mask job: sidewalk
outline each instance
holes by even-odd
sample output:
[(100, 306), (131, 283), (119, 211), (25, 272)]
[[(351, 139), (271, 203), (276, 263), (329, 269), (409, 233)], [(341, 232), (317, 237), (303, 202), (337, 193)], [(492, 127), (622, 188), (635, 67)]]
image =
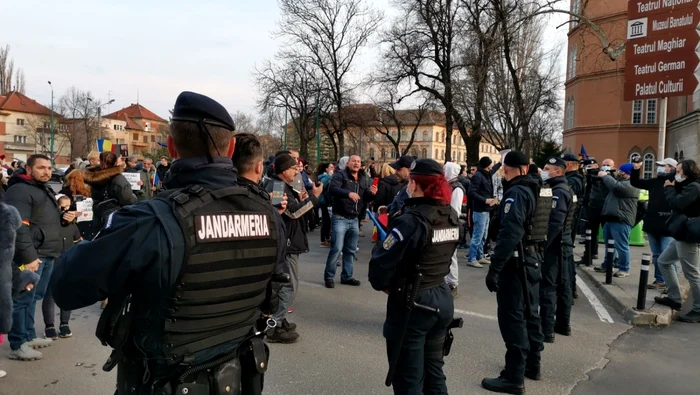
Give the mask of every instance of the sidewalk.
[[(593, 261), (593, 267), (588, 267), (581, 265), (576, 268), (579, 276), (586, 280), (588, 284), (598, 289), (608, 300), (618, 313), (622, 315), (626, 321), (632, 325), (645, 326), (665, 326), (670, 325), (673, 319), (678, 313), (666, 306), (658, 305), (654, 302), (654, 297), (661, 296), (661, 290), (647, 290), (646, 299), (646, 310), (640, 311), (636, 310), (641, 268), (641, 260), (644, 253), (651, 254), (649, 247), (630, 247), (631, 255), (630, 276), (626, 278), (613, 278), (611, 285), (605, 285), (605, 273), (595, 273), (592, 268), (602, 265), (605, 249), (603, 245), (599, 245), (599, 259)], [(681, 285), (681, 294), (684, 301), (689, 297), (689, 286), (683, 275), (679, 273), (679, 278)], [(584, 246), (579, 244), (577, 239), (574, 255), (576, 260), (580, 259), (584, 251)], [(650, 266), (648, 283), (651, 284), (654, 280), (654, 267), (652, 262)]]

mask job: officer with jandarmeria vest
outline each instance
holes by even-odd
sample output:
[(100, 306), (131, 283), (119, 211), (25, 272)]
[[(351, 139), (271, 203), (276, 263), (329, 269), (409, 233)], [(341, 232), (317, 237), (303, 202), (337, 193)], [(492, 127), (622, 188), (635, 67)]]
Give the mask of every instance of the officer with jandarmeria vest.
[[(573, 153), (566, 153), (561, 156), (566, 164), (566, 169), (565, 176), (569, 186), (571, 187), (573, 193), (577, 198), (577, 202), (582, 202), (585, 191), (585, 180), (583, 174), (579, 171), (580, 163), (579, 159)], [(568, 235), (571, 240), (571, 254), (567, 248), (565, 251), (565, 261), (569, 266), (569, 272), (575, 273), (576, 264), (573, 255), (573, 247), (576, 236), (576, 231), (581, 211), (578, 204), (575, 209), (571, 230)], [(573, 298), (577, 299), (578, 297), (576, 282), (576, 275), (570, 276), (570, 279)], [(565, 245), (568, 246), (567, 240)]]
[(55, 302), (63, 309), (75, 310), (109, 297), (109, 302), (100, 319), (96, 333), (99, 340), (115, 349), (103, 368), (108, 371), (118, 365), (117, 394), (188, 394), (193, 395), (227, 393), (260, 394), (267, 362), (267, 349), (260, 334), (266, 329), (259, 324), (260, 312), (276, 261), (286, 239), (280, 232), (278, 216), (266, 192), (246, 186), (239, 186), (231, 157), (235, 147), (234, 124), (227, 110), (211, 98), (191, 92), (182, 92), (175, 102), (167, 149), (175, 161), (163, 182), (167, 189), (156, 198), (125, 207), (111, 215), (95, 240), (77, 245), (60, 259), (52, 278)]
[(542, 177), (546, 186), (552, 188), (552, 208), (549, 219), (549, 224), (543, 264), (541, 268), (542, 278), (540, 285), (540, 312), (545, 343), (553, 343), (555, 339), (555, 333), (567, 336), (571, 334), (570, 325), (570, 317), (572, 302), (571, 276), (570, 263), (566, 260), (568, 256), (565, 250), (571, 251), (573, 246), (571, 240), (571, 230), (576, 205), (574, 201), (575, 196), (564, 175), (567, 165), (562, 158), (553, 157), (548, 159), (542, 173)]
[[(383, 243), (375, 245), (369, 265), (369, 280), (374, 289), (388, 293), (387, 312), (383, 332), (386, 339), (390, 368), (389, 379), (395, 394), (447, 394), (446, 379), (443, 372), (446, 336), (454, 314), (453, 299), (444, 278), (449, 272), (452, 256), (458, 245), (460, 227), (457, 213), (450, 205), (451, 189), (444, 177), (442, 166), (432, 159), (419, 159), (411, 164), (407, 191), (409, 198), (405, 200), (402, 214), (393, 221), (389, 232)], [(425, 344), (418, 349), (406, 344)]]
[(552, 202), (551, 196), (541, 195), (538, 181), (528, 174), (529, 161), (522, 152), (510, 151), (503, 160), (504, 180), (504, 199), (499, 210), (499, 229), (486, 280), (487, 289), (497, 293), (499, 327), (506, 346), (505, 367), (498, 378), (486, 378), (481, 382), (484, 388), (491, 391), (515, 394), (525, 393), (524, 377), (540, 380), (540, 353), (543, 349), (543, 339), (538, 311), (540, 271)]

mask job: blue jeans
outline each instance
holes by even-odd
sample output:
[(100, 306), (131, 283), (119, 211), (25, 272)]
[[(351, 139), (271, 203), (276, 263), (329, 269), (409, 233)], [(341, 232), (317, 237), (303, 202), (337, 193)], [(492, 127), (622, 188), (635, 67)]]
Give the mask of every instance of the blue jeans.
[(331, 249), (327, 259), (324, 277), (325, 280), (333, 280), (336, 272), (336, 263), (342, 250), (343, 257), (343, 261), (341, 277), (341, 281), (346, 281), (353, 278), (353, 273), (354, 259), (357, 247), (359, 234), (359, 226), (357, 218), (350, 219), (337, 215), (332, 215)]
[(17, 350), (25, 343), (37, 338), (35, 330), (35, 318), (36, 302), (43, 299), (47, 291), (53, 270), (55, 258), (40, 258), (42, 262), (39, 266), (37, 273), (40, 277), (39, 281), (31, 291), (25, 292), (18, 297), (13, 299), (13, 323), (8, 338), (12, 350)]
[(468, 262), (476, 261), (484, 257), (483, 251), (484, 245), (487, 237), (490, 218), (490, 212), (473, 212), (473, 231), (468, 258)]
[[(606, 222), (603, 229), (604, 239), (607, 246), (607, 241), (611, 239), (614, 240), (614, 246), (619, 258), (619, 271), (626, 272), (630, 272), (630, 259), (629, 238), (632, 227), (631, 226), (621, 222)], [(603, 268), (607, 267), (607, 264), (613, 264), (613, 262), (607, 262), (608, 256), (606, 249), (605, 260), (601, 267)]]
[(653, 263), (655, 268), (654, 273), (655, 282), (660, 283), (665, 283), (661, 270), (659, 266), (658, 259), (662, 252), (667, 248), (669, 244), (673, 239), (672, 237), (652, 235), (647, 233), (649, 243), (652, 254)]

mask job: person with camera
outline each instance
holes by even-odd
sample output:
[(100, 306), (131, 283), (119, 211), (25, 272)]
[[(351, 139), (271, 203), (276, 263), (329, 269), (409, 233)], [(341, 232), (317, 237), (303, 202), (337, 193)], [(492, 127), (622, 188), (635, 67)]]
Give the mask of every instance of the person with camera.
[(680, 310), (682, 301), (677, 272), (675, 268), (676, 262), (680, 261), (683, 272), (690, 285), (691, 294), (693, 299), (692, 310), (686, 314), (679, 317), (679, 321), (690, 323), (700, 323), (700, 198), (700, 170), (694, 160), (684, 160), (677, 165), (674, 180), (666, 180), (664, 184), (664, 192), (667, 201), (673, 212), (666, 225), (673, 239), (658, 259), (659, 265), (668, 290), (668, 296), (654, 298), (657, 303), (668, 306), (675, 310)]
[(677, 161), (671, 158), (667, 158), (663, 160), (656, 162), (658, 166), (657, 171), (657, 177), (646, 179), (639, 178), (643, 164), (641, 161), (634, 163), (634, 168), (631, 175), (631, 185), (639, 189), (650, 191), (647, 209), (643, 219), (643, 230), (647, 235), (654, 265), (654, 282), (646, 287), (650, 289), (662, 289), (666, 288), (664, 278), (658, 264), (658, 258), (667, 248), (672, 239), (666, 226), (666, 222), (670, 216), (672, 211), (665, 196), (664, 189), (664, 185), (666, 181), (674, 178)]
[[(608, 188), (604, 185), (603, 179), (598, 176), (601, 170), (607, 173), (615, 173), (615, 164), (613, 160), (608, 158), (603, 161), (599, 167), (595, 164), (588, 165), (587, 170), (586, 192), (584, 195), (584, 201), (583, 205), (587, 208), (587, 227), (591, 229), (592, 243), (592, 248), (590, 252), (592, 255), (592, 260), (598, 259), (598, 239), (600, 227), (605, 225), (605, 219), (602, 215), (602, 211), (609, 192)], [(584, 264), (587, 260), (584, 252), (584, 258), (577, 264)]]

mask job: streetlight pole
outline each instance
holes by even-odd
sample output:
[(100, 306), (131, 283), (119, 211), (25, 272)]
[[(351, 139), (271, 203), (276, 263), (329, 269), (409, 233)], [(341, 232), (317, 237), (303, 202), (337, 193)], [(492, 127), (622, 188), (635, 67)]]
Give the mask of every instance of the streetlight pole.
[(51, 88), (51, 107), (50, 130), (50, 156), (52, 167), (55, 163), (54, 146), (54, 94), (53, 87), (51, 81), (47, 81)]

